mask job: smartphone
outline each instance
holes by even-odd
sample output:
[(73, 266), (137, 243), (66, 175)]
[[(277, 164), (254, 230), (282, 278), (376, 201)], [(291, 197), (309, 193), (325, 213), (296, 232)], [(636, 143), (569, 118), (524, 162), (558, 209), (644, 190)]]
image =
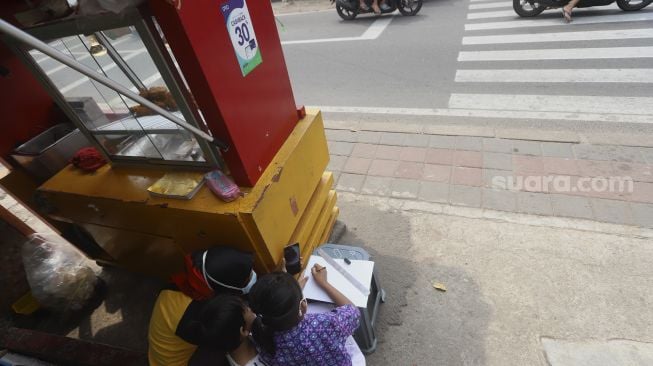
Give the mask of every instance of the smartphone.
[(301, 271), (300, 252), (299, 243), (295, 243), (288, 246), (284, 248), (284, 256), (286, 263), (286, 270), (289, 274), (293, 275), (297, 274)]

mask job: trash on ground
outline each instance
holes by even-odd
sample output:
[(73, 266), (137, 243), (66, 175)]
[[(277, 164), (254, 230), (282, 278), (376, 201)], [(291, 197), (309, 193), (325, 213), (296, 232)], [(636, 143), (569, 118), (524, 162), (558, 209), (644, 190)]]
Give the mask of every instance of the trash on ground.
[(433, 287), (437, 290), (442, 292), (446, 292), (447, 290), (446, 286), (444, 284), (437, 282), (433, 282)]
[(80, 310), (93, 296), (98, 279), (92, 268), (88, 265), (89, 261), (75, 248), (65, 240), (57, 235), (36, 233), (30, 236), (28, 241), (24, 245), (22, 249), (22, 255), (24, 266), (33, 297), (42, 306), (49, 309), (62, 312)]

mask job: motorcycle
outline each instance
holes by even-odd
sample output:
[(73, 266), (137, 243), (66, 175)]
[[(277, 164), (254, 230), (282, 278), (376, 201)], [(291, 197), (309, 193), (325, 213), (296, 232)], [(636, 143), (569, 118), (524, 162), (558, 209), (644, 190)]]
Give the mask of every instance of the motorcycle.
[[(413, 16), (418, 13), (422, 6), (423, 0), (379, 0), (381, 14), (393, 13), (397, 9), (402, 15), (409, 16)], [(371, 7), (372, 1), (368, 0), (365, 0), (368, 9), (360, 9), (360, 0), (335, 0), (337, 14), (344, 20), (353, 20), (358, 14), (373, 13), (373, 11)]]
[[(547, 9), (556, 9), (565, 6), (570, 0), (513, 0), (513, 9), (520, 17), (533, 17), (538, 15)], [(616, 2), (619, 8), (625, 11), (634, 11), (642, 9), (649, 5), (653, 0), (616, 0)], [(582, 0), (575, 6), (579, 8), (599, 6), (606, 6), (615, 2), (615, 0)]]

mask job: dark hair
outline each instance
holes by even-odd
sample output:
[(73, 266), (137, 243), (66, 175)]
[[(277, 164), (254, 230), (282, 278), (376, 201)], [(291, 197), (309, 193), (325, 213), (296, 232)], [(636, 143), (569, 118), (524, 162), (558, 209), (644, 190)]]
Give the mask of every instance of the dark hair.
[(244, 313), (246, 309), (246, 305), (240, 297), (234, 295), (220, 294), (209, 300), (205, 303), (200, 313), (198, 321), (199, 333), (201, 341), (201, 346), (206, 346), (228, 352), (237, 348), (241, 343), (241, 327), (245, 327), (245, 322)]
[[(254, 262), (254, 257), (252, 253), (241, 251), (230, 247), (222, 246), (215, 246), (207, 250), (205, 265), (206, 272), (213, 278), (227, 285), (241, 288), (246, 286), (250, 278)], [(241, 294), (239, 291), (226, 288), (208, 279), (215, 294), (223, 293), (230, 294)], [(201, 273), (202, 269), (202, 260), (205, 250), (195, 252), (191, 255), (193, 264)]]
[(303, 298), (302, 290), (295, 278), (284, 272), (274, 272), (260, 277), (249, 293), (249, 304), (252, 311), (258, 315), (252, 326), (252, 334), (256, 342), (263, 350), (272, 355), (275, 353), (274, 332), (289, 330), (296, 326), (300, 322), (299, 311), (300, 302)]

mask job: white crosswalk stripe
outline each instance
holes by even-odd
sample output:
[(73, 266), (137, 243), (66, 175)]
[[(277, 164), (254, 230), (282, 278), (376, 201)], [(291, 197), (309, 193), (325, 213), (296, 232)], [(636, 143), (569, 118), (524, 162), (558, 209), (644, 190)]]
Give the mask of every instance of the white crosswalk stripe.
[(540, 17), (520, 18), (512, 8), (512, 1), (470, 0), (462, 46), (458, 56), (459, 65), (454, 81), (459, 86), (451, 95), (446, 109), (438, 110), (430, 113), (487, 118), (532, 119), (618, 123), (653, 123), (653, 17), (653, 8), (635, 12), (622, 12), (614, 3), (608, 6), (574, 10), (574, 22), (566, 25), (558, 9), (546, 10)]
[(502, 10), (500, 11), (486, 11), (469, 13), (467, 16), (467, 19), (484, 19), (490, 18), (513, 17), (518, 17), (513, 10)]
[[(73, 89), (78, 87), (83, 84), (91, 80), (87, 77), (83, 77), (74, 81), (61, 87), (59, 87), (59, 91), (64, 94)], [(139, 49), (122, 58), (127, 61), (142, 54), (144, 54), (148, 51), (145, 49)], [(102, 69), (106, 72), (111, 70), (117, 67), (117, 64), (112, 63)]]
[[(476, 19), (493, 18), (508, 17), (517, 18), (518, 16), (514, 11), (511, 3), (501, 2), (496, 3), (490, 3), (470, 4), (469, 10), (482, 10), (468, 13), (467, 19)], [(582, 8), (574, 10), (574, 17), (590, 11), (596, 11), (596, 8)], [(615, 2), (610, 5), (602, 7), (603, 10), (617, 10), (619, 9)], [(496, 9), (499, 8), (503, 8), (506, 10), (498, 11), (488, 11), (488, 9)]]
[(469, 9), (471, 10), (484, 9), (507, 8), (512, 8), (512, 4), (510, 2), (502, 1), (501, 2), (479, 3), (473, 3), (469, 5)]
[(524, 34), (489, 36), (474, 36), (464, 37), (462, 41), (463, 45), (493, 44), (530, 43), (582, 41), (603, 40), (640, 39), (653, 38), (653, 27), (646, 29), (612, 30), (608, 31), (587, 31), (565, 32), (546, 33)]
[(580, 25), (593, 24), (618, 23), (625, 22), (642, 22), (646, 21), (649, 25), (653, 20), (653, 11), (641, 11), (633, 13), (621, 13), (606, 15), (577, 16), (572, 23), (565, 25), (562, 20), (561, 16), (554, 19), (542, 19), (512, 20), (496, 22), (482, 23), (473, 23), (465, 25), (465, 30), (469, 31), (478, 30), (509, 29), (520, 29), (530, 27), (536, 27), (559, 26), (564, 25), (568, 27), (575, 27)]
[(551, 60), (606, 59), (641, 58), (653, 58), (653, 46), (649, 47), (621, 47), (599, 48), (583, 48), (561, 49), (538, 49), (493, 51), (463, 51), (459, 53), (458, 61), (513, 61), (536, 60)]
[(512, 69), (490, 70), (458, 70), (455, 79), (456, 82), (488, 82), (503, 83), (507, 82), (516, 83), (632, 83), (653, 83), (653, 69), (647, 69)]

